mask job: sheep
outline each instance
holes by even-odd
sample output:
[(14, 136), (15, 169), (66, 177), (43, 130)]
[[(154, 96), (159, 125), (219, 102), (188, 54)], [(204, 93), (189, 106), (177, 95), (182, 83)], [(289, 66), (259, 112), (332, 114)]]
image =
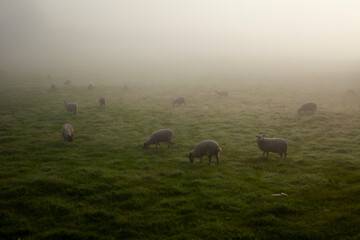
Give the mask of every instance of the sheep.
[(216, 93), (220, 96), (228, 96), (228, 91), (221, 91), (215, 90)]
[(356, 90), (350, 89), (347, 90), (347, 95), (349, 96), (353, 96), (357, 95), (355, 91)]
[(217, 142), (212, 140), (204, 140), (195, 146), (195, 148), (190, 152), (189, 157), (190, 162), (193, 163), (195, 157), (199, 157), (200, 158), (200, 162), (202, 162), (202, 158), (204, 155), (208, 156), (208, 165), (210, 165), (212, 155), (215, 155), (216, 159), (216, 163), (218, 166), (219, 158), (219, 153), (223, 151), (222, 150), (219, 146)]
[(74, 133), (72, 125), (67, 123), (68, 124), (64, 124), (62, 128), (62, 137), (63, 137), (65, 141), (70, 142), (74, 141), (73, 140), (73, 131)]
[(128, 89), (128, 87), (127, 82), (126, 84), (125, 82), (123, 87), (126, 92)]
[(87, 90), (92, 90), (94, 86), (92, 85), (94, 84), (89, 84), (87, 88), (89, 89)]
[(64, 100), (66, 110), (70, 113), (72, 112), (76, 115), (78, 111), (78, 104), (76, 103), (69, 103), (65, 101)]
[(182, 104), (187, 104), (185, 102), (185, 98), (183, 97), (178, 97), (178, 98), (174, 100), (172, 104), (173, 106), (176, 105), (180, 106)]
[(51, 86), (51, 90), (55, 91), (57, 89), (57, 85), (54, 83), (52, 83)]
[(103, 97), (99, 99), (99, 102), (100, 106), (105, 106), (105, 97), (104, 99)]
[(309, 112), (314, 113), (317, 108), (317, 105), (315, 103), (309, 102), (311, 103), (307, 103), (303, 104), (298, 110), (298, 113), (301, 114), (301, 112)]
[(151, 134), (149, 138), (144, 142), (144, 149), (147, 149), (149, 145), (154, 144), (156, 144), (156, 149), (158, 145), (161, 149), (160, 142), (167, 142), (168, 144), (168, 149), (171, 145), (171, 148), (173, 148), (173, 144), (172, 139), (174, 136), (174, 131), (170, 129), (161, 129)]
[(66, 80), (65, 82), (64, 80), (64, 85), (70, 85), (71, 84), (71, 80)]
[(269, 156), (269, 152), (277, 153), (281, 155), (279, 159), (280, 161), (284, 153), (285, 155), (284, 161), (287, 157), (287, 148), (288, 144), (287, 141), (281, 138), (265, 138), (265, 137), (264, 133), (263, 135), (256, 136), (259, 149), (262, 151), (263, 151), (263, 156), (266, 152), (267, 153), (267, 157)]

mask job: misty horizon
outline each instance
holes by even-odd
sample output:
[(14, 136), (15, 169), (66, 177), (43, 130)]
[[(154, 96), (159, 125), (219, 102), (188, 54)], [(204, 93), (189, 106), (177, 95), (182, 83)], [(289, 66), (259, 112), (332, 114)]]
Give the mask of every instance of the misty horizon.
[(247, 2), (229, 1), (220, 3), (216, 1), (163, 1), (159, 0), (142, 2), (134, 1), (47, 1), (1, 0), (0, 5), (0, 23), (1, 41), (0, 70), (7, 71), (13, 69), (14, 71), (27, 70), (50, 72), (56, 75), (65, 74), (94, 74), (98, 72), (107, 72), (114, 75), (143, 73), (155, 75), (165, 73), (165, 76), (181, 74), (233, 73), (237, 74), (260, 71), (291, 72), (332, 72), (336, 71), (357, 74), (360, 63), (360, 31), (358, 31), (358, 11), (360, 3), (356, 1), (314, 1), (310, 2), (296, 1), (252, 1)]

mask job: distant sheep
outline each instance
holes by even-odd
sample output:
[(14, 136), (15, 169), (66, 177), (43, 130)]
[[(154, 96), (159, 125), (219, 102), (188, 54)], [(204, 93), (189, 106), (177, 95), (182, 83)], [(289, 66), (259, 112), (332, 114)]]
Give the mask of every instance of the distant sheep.
[(228, 91), (221, 91), (215, 90), (216, 93), (220, 96), (228, 96)]
[(105, 101), (106, 103), (105, 98), (104, 99), (103, 97), (99, 99), (99, 105), (101, 106), (105, 106)]
[(195, 157), (199, 157), (200, 158), (200, 162), (202, 162), (202, 157), (206, 155), (208, 158), (208, 165), (210, 165), (211, 159), (213, 155), (216, 157), (216, 162), (218, 166), (219, 158), (219, 153), (223, 151), (222, 150), (219, 146), (218, 143), (212, 140), (204, 140), (195, 146), (195, 148), (191, 151), (189, 155), (189, 159), (191, 163), (193, 162)]
[(356, 90), (350, 89), (347, 90), (347, 95), (349, 96), (353, 96), (357, 95), (355, 91)]
[(177, 105), (180, 106), (182, 104), (187, 104), (185, 102), (185, 98), (183, 97), (178, 97), (178, 98), (174, 100), (172, 104), (173, 106)]
[(70, 85), (71, 84), (71, 80), (66, 80), (65, 82), (64, 80), (64, 85)]
[(51, 86), (51, 90), (55, 91), (57, 89), (57, 85), (54, 83), (52, 83)]
[(92, 90), (94, 86), (93, 84), (89, 84), (87, 88), (89, 89), (87, 90)]
[(123, 87), (126, 92), (128, 89), (128, 87), (127, 82), (126, 84), (125, 82)]
[(168, 149), (171, 145), (171, 148), (173, 148), (173, 144), (172, 140), (174, 136), (174, 134), (173, 130), (169, 129), (161, 129), (151, 134), (149, 138), (144, 142), (144, 148), (147, 149), (149, 145), (154, 144), (156, 144), (156, 148), (159, 146), (161, 149), (160, 142), (167, 142), (168, 144)]
[(73, 140), (73, 128), (71, 124), (64, 124), (62, 128), (62, 137), (63, 137), (65, 141), (72, 142)]
[(76, 115), (78, 111), (78, 104), (76, 103), (69, 103), (65, 101), (64, 100), (66, 110), (70, 113), (74, 113)]
[(303, 112), (309, 112), (314, 113), (316, 110), (317, 109), (317, 105), (314, 103), (307, 103), (303, 104), (298, 110), (298, 113), (301, 114)]
[(287, 157), (287, 149), (288, 145), (287, 141), (281, 138), (265, 138), (265, 137), (264, 133), (263, 135), (257, 136), (256, 135), (257, 139), (258, 146), (261, 151), (263, 151), (263, 156), (266, 152), (268, 158), (269, 152), (277, 153), (281, 155), (279, 159), (280, 161), (284, 153), (285, 155), (284, 161)]

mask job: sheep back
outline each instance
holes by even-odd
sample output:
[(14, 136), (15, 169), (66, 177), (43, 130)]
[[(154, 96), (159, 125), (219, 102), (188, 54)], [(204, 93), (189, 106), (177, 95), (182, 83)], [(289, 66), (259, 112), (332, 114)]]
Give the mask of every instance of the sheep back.
[(205, 155), (209, 157), (213, 155), (218, 156), (218, 152), (219, 154), (222, 150), (219, 146), (217, 142), (213, 140), (204, 140), (195, 146), (195, 148), (191, 151), (191, 155), (194, 157), (201, 157)]
[(151, 134), (149, 138), (145, 141), (144, 146), (146, 149), (148, 145), (154, 144), (158, 144), (161, 142), (169, 142), (167, 143), (171, 144), (173, 143), (171, 141), (174, 136), (174, 131), (170, 129), (161, 129)]
[(306, 103), (301, 106), (298, 110), (298, 113), (305, 112), (310, 111), (308, 112), (313, 112), (317, 109), (317, 105), (315, 103), (309, 102), (311, 103)]
[(288, 144), (287, 141), (281, 138), (263, 138), (263, 140), (258, 139), (258, 145), (259, 149), (266, 153), (271, 152), (280, 154), (287, 153), (287, 148)]
[(216, 93), (221, 96), (228, 96), (228, 91), (221, 91), (215, 90)]
[(185, 98), (183, 97), (178, 97), (178, 98), (174, 100), (172, 104), (175, 105), (175, 104), (182, 105), (180, 104), (185, 104)]

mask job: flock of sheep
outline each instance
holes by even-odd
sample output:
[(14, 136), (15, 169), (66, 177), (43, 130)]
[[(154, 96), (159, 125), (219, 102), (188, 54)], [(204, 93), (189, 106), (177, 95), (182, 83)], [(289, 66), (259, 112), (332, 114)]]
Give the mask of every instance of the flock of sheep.
[[(210, 165), (212, 156), (216, 156), (216, 162), (218, 165), (219, 159), (219, 155), (222, 150), (216, 141), (212, 140), (204, 140), (196, 145), (189, 155), (189, 159), (192, 164), (195, 158), (200, 158), (201, 163), (204, 156), (208, 156), (208, 165)], [(266, 152), (267, 158), (270, 152), (279, 154), (280, 156), (279, 160), (281, 161), (283, 154), (286, 161), (288, 144), (286, 140), (281, 138), (265, 138), (265, 134), (257, 136), (257, 141), (259, 149), (263, 152), (263, 156)], [(168, 148), (173, 148), (173, 144), (172, 140), (174, 137), (174, 131), (170, 129), (161, 129), (149, 135), (151, 136), (144, 142), (144, 149), (147, 149), (150, 145), (155, 144), (155, 147), (161, 147), (159, 143), (164, 142), (168, 144)], [(62, 126), (62, 135), (65, 141), (73, 142), (73, 128), (71, 124), (67, 123)], [(311, 102), (303, 104), (298, 110), (298, 113), (301, 114), (306, 112), (313, 113), (317, 110), (317, 105)], [(78, 111), (78, 104), (65, 101), (65, 107), (68, 112), (76, 115)], [(172, 102), (172, 106), (186, 104), (184, 97), (179, 97)], [(228, 97), (228, 92), (215, 90), (216, 93), (220, 96)], [(105, 98), (99, 98), (99, 106), (105, 106)], [(55, 91), (56, 85), (51, 83), (51, 89)], [(356, 94), (353, 90), (349, 90), (347, 94)], [(89, 83), (88, 89), (92, 89), (93, 85)], [(124, 85), (124, 90), (128, 89), (126, 82)], [(66, 85), (70, 84), (69, 80), (63, 83)]]

